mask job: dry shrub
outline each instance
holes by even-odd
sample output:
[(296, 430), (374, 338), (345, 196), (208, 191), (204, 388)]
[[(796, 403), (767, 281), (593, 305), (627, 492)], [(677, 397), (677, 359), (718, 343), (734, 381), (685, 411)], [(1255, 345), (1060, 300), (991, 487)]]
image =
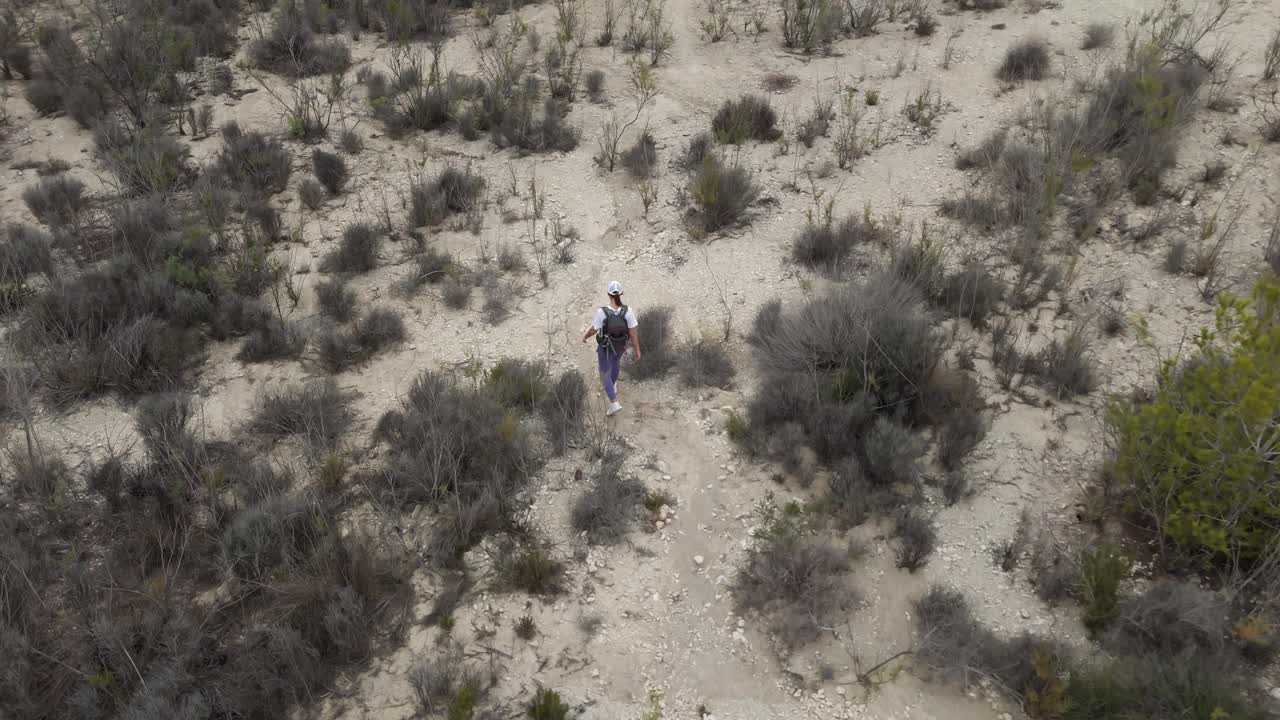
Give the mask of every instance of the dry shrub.
[(298, 190), (299, 200), (303, 206), (312, 211), (317, 211), (323, 206), (326, 199), (326, 190), (318, 181), (312, 178), (306, 178), (300, 184)]
[(600, 467), (592, 478), (590, 487), (581, 495), (572, 508), (570, 520), (575, 532), (584, 533), (587, 541), (593, 544), (613, 544), (622, 541), (638, 517), (647, 493), (641, 482), (621, 470), (626, 457), (620, 450), (610, 449), (600, 463)]
[(284, 321), (263, 315), (261, 322), (247, 334), (235, 358), (243, 363), (254, 363), (298, 358), (306, 348), (307, 336), (303, 329), (296, 323)]
[(1014, 697), (1036, 703), (1051, 714), (1038, 716), (1030, 706), (1027, 711), (1035, 717), (1054, 717), (1062, 712), (1059, 702), (1063, 691), (1062, 682), (1059, 677), (1069, 660), (1064, 649), (1051, 641), (1040, 639), (1026, 633), (1007, 639), (997, 636), (978, 622), (964, 595), (958, 591), (935, 584), (929, 591), (915, 602), (913, 614), (921, 641), (917, 647), (915, 657), (924, 668), (937, 675), (968, 685), (985, 678)]
[(776, 114), (767, 99), (754, 95), (744, 95), (737, 99), (725, 101), (714, 117), (712, 123), (712, 130), (717, 141), (723, 144), (733, 144), (738, 145), (750, 140), (770, 142), (781, 137), (781, 132), (776, 126), (777, 121)]
[(988, 168), (994, 165), (1002, 154), (1008, 139), (1008, 128), (999, 128), (991, 133), (978, 146), (962, 152), (957, 158), (955, 164), (956, 168), (962, 170), (977, 168)]
[(318, 180), (330, 194), (336, 195), (342, 192), (348, 180), (348, 170), (345, 162), (339, 155), (316, 148), (312, 153), (312, 159), (313, 169)]
[(1228, 628), (1229, 611), (1224, 602), (1214, 593), (1187, 583), (1165, 578), (1157, 580), (1140, 594), (1121, 601), (1111, 628), (1105, 639), (1109, 648), (1132, 655), (1149, 652), (1171, 657), (1184, 655), (1189, 651), (1202, 651), (1213, 653), (1221, 651)]
[(1091, 342), (1085, 335), (1085, 328), (1081, 326), (1074, 329), (1062, 338), (1056, 339), (1038, 355), (1024, 358), (1024, 369), (1054, 392), (1057, 397), (1066, 399), (1091, 392), (1097, 384), (1097, 373), (1091, 351)]
[(446, 253), (433, 247), (415, 254), (412, 258), (410, 265), (411, 269), (410, 275), (404, 279), (404, 288), (409, 289), (417, 289), (426, 284), (435, 285), (442, 283), (451, 277), (455, 266), (454, 259)]
[(1112, 44), (1115, 33), (1114, 25), (1102, 22), (1092, 22), (1086, 26), (1081, 46), (1082, 50), (1088, 50), (1099, 49), (1108, 47)]
[(564, 564), (552, 556), (547, 548), (535, 543), (522, 545), (518, 548), (512, 545), (503, 546), (496, 555), (494, 571), (496, 576), (497, 589), (511, 591), (522, 591), (531, 595), (546, 597), (564, 593), (565, 573)]
[(726, 348), (723, 344), (704, 338), (687, 344), (680, 349), (677, 364), (682, 382), (689, 387), (706, 387), (727, 388), (733, 381), (736, 375), (736, 369)]
[(85, 186), (83, 182), (65, 175), (55, 175), (40, 179), (38, 184), (25, 189), (22, 194), (23, 201), (38, 221), (56, 230), (65, 228), (74, 230), (78, 225), (78, 218), (86, 208), (88, 199), (85, 195)]
[(794, 260), (812, 269), (837, 270), (857, 247), (867, 244), (883, 242), (886, 236), (884, 229), (864, 216), (848, 216), (836, 223), (829, 218), (820, 223), (808, 222), (792, 242), (791, 256)]
[(366, 362), (383, 350), (404, 340), (407, 334), (400, 314), (389, 308), (376, 307), (347, 327), (340, 327), (329, 329), (320, 334), (315, 344), (321, 365), (330, 373), (341, 372)]
[(946, 310), (969, 322), (976, 328), (985, 328), (988, 319), (1003, 299), (1006, 291), (1005, 284), (975, 260), (965, 264), (961, 269), (947, 277), (943, 284), (941, 295), (938, 301)]
[(481, 195), (485, 186), (483, 178), (472, 173), (469, 167), (463, 171), (449, 165), (436, 178), (419, 180), (410, 187), (410, 198), (409, 221), (415, 227), (438, 224), (446, 219), (453, 213), (470, 211)]
[(747, 211), (759, 196), (760, 190), (750, 170), (740, 165), (727, 166), (715, 155), (707, 154), (692, 179), (690, 192), (697, 206), (696, 219), (699, 230), (704, 233), (711, 233), (742, 221)]
[(633, 177), (648, 177), (656, 171), (658, 159), (656, 142), (651, 134), (646, 129), (637, 139), (634, 145), (621, 154), (621, 163)]
[(731, 592), (738, 612), (755, 611), (766, 617), (772, 633), (785, 648), (793, 651), (819, 638), (824, 628), (834, 624), (833, 618), (848, 610), (853, 596), (844, 587), (843, 578), (849, 567), (850, 549), (838, 547), (817, 537), (806, 525), (798, 510), (791, 506), (781, 509), (766, 504), (762, 509), (762, 522), (746, 560), (733, 581)]
[(917, 510), (911, 510), (900, 514), (895, 523), (894, 537), (898, 539), (899, 545), (895, 557), (896, 566), (914, 572), (926, 564), (935, 547), (937, 540), (936, 527), (932, 518)]
[(253, 417), (248, 427), (251, 431), (274, 437), (293, 435), (301, 436), (312, 451), (332, 449), (349, 428), (354, 418), (350, 405), (354, 398), (352, 393), (341, 390), (335, 380), (329, 379), (313, 380), (301, 385), (289, 385), (269, 389), (259, 396)]
[(550, 387), (541, 400), (538, 409), (544, 420), (553, 449), (558, 453), (563, 453), (574, 438), (583, 428), (587, 406), (587, 388), (584, 379), (577, 370), (570, 370), (563, 373)]
[(399, 409), (384, 414), (377, 424), (375, 439), (390, 446), (381, 471), (375, 473), (371, 489), (382, 501), (406, 508), (429, 502), (442, 510), (428, 544), (429, 559), (436, 564), (455, 568), (461, 561), (461, 554), (489, 533), (512, 528), (511, 513), (520, 508), (515, 496), (542, 462), (526, 427), (489, 393), (441, 372), (427, 371), (414, 380)]
[(189, 186), (195, 177), (195, 172), (189, 164), (190, 149), (169, 135), (154, 129), (127, 132), (107, 121), (98, 125), (95, 130), (95, 155), (115, 179), (122, 193), (135, 196), (156, 195), (170, 196)]
[(377, 259), (382, 240), (382, 230), (370, 223), (357, 223), (347, 227), (344, 231), (339, 246), (324, 256), (320, 268), (325, 272), (361, 273), (373, 270), (377, 265)]
[(528, 410), (536, 407), (546, 394), (548, 370), (543, 363), (515, 358), (504, 358), (491, 367), (485, 377), (485, 389), (505, 407)]
[(214, 168), (235, 187), (259, 193), (274, 194), (285, 190), (291, 171), (291, 161), (287, 151), (278, 140), (266, 138), (262, 133), (254, 132), (244, 133), (234, 121), (224, 124), (221, 130), (223, 146), (215, 161)]
[(657, 306), (646, 310), (643, 316), (638, 318), (637, 334), (641, 347), (642, 354), (640, 359), (625, 365), (629, 375), (638, 379), (651, 379), (663, 377), (678, 365), (679, 359), (676, 348), (672, 324), (673, 309), (668, 306)]
[(289, 77), (302, 77), (337, 73), (345, 70), (350, 65), (350, 51), (339, 39), (326, 40), (317, 37), (303, 15), (297, 2), (290, 0), (281, 5), (266, 32), (249, 43), (247, 50), (248, 58), (256, 67)]
[(476, 707), (492, 687), (496, 679), (468, 662), (459, 648), (451, 647), (444, 651), (431, 654), (418, 660), (409, 672), (408, 679), (420, 709), (430, 717), (470, 718)]

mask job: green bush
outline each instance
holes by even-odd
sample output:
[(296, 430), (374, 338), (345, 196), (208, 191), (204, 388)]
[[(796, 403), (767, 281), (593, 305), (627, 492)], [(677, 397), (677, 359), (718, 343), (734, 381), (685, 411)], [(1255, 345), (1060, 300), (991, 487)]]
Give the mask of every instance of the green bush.
[(1096, 633), (1107, 627), (1118, 615), (1118, 596), (1119, 584), (1130, 574), (1131, 562), (1120, 555), (1110, 546), (1102, 545), (1081, 550), (1079, 560), (1081, 593), (1085, 601), (1084, 623), (1089, 632)]
[(1202, 329), (1189, 356), (1167, 360), (1159, 372), (1156, 395), (1145, 403), (1117, 401), (1109, 410), (1108, 422), (1115, 446), (1114, 476), (1133, 509), (1149, 521), (1154, 529), (1184, 550), (1220, 558), (1234, 556), (1249, 560), (1265, 550), (1280, 519), (1280, 507), (1275, 500), (1280, 489), (1275, 473), (1273, 441), (1280, 404), (1280, 278), (1271, 276), (1259, 281), (1250, 298), (1223, 296), (1218, 302), (1214, 327)]
[(539, 688), (533, 699), (526, 707), (527, 715), (531, 720), (565, 720), (569, 717), (570, 706), (562, 700), (559, 694), (555, 691), (544, 688)]

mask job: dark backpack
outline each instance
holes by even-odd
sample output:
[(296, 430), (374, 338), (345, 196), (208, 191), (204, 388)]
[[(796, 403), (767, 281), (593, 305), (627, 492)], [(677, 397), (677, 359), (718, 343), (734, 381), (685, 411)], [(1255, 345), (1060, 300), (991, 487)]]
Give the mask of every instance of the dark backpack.
[(624, 305), (615, 311), (612, 307), (602, 306), (605, 319), (599, 334), (601, 344), (608, 343), (615, 352), (622, 352), (629, 338), (629, 330), (626, 318), (628, 308)]

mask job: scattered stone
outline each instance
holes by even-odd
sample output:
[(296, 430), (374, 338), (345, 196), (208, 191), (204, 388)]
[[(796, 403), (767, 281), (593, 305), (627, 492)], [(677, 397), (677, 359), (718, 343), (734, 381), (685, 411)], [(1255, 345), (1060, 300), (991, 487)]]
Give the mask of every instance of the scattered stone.
[(694, 564), (698, 566), (702, 566), (705, 561), (704, 557), (701, 555), (695, 555), (693, 559)]

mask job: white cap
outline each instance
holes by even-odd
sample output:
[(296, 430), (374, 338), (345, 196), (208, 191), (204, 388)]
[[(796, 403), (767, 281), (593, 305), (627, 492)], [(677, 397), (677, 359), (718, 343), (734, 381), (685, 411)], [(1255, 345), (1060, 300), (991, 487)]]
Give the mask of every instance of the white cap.
[(623, 294), (623, 287), (621, 283), (615, 280), (610, 282), (608, 285), (607, 292), (610, 296), (615, 296)]

